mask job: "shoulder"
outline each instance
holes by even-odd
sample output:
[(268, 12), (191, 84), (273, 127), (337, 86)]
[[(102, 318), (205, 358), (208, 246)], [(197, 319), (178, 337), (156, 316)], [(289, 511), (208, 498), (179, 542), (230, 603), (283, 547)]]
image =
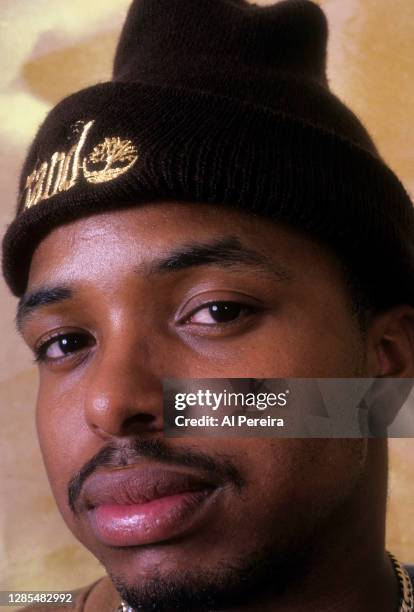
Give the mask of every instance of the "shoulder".
[(98, 588), (106, 579), (103, 578), (87, 586), (70, 592), (72, 596), (72, 600), (70, 604), (57, 604), (53, 605), (49, 604), (33, 604), (22, 609), (21, 612), (83, 612), (87, 601), (92, 592)]
[[(411, 593), (407, 593), (408, 596), (412, 598), (414, 591), (414, 565), (412, 564), (404, 564), (404, 568), (408, 574), (409, 577), (411, 582)], [(409, 590), (408, 584), (407, 586), (408, 590)]]
[(413, 584), (414, 582), (414, 565), (410, 564), (410, 565), (405, 564), (404, 567), (409, 575), (412, 582)]

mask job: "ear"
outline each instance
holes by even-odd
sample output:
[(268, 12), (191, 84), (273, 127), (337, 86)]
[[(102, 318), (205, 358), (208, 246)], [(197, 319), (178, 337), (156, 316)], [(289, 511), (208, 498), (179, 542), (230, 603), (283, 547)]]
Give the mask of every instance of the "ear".
[(368, 367), (370, 376), (379, 377), (399, 377), (414, 378), (414, 308), (407, 306), (398, 306), (387, 311), (374, 316), (369, 324), (367, 333)]

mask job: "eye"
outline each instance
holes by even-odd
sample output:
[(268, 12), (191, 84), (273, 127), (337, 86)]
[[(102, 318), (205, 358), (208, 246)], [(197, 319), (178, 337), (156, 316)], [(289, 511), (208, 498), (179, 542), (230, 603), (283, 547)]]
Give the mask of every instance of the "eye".
[(185, 323), (193, 323), (205, 325), (226, 324), (237, 320), (244, 314), (250, 314), (254, 309), (241, 303), (228, 301), (226, 302), (216, 302), (205, 305), (197, 310), (186, 319)]
[(41, 343), (35, 350), (36, 361), (40, 362), (47, 361), (54, 361), (62, 359), (82, 350), (92, 345), (94, 341), (90, 335), (83, 333), (68, 333), (56, 335)]

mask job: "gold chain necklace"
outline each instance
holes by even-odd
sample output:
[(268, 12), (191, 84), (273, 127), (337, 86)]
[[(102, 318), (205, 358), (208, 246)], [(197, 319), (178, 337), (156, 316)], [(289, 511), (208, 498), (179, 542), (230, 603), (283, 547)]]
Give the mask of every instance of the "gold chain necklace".
[[(386, 551), (391, 561), (399, 586), (399, 603), (398, 612), (414, 612), (414, 599), (412, 583), (409, 575), (407, 571), (401, 563), (396, 558), (393, 554), (388, 551)], [(134, 612), (134, 610), (124, 602), (122, 602), (115, 612)]]
[(393, 554), (388, 551), (387, 552), (393, 566), (394, 571), (397, 577), (399, 585), (399, 605), (398, 612), (414, 612), (414, 600), (412, 583), (409, 575), (407, 571), (403, 566), (396, 558)]

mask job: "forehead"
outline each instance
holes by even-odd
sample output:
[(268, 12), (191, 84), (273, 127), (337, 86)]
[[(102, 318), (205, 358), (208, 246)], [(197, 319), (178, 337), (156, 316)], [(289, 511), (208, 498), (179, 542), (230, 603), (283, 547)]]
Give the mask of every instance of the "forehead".
[(133, 264), (135, 271), (144, 271), (153, 261), (194, 243), (207, 244), (221, 239), (238, 241), (241, 246), (264, 257), (272, 265), (309, 274), (315, 272), (331, 275), (338, 273), (338, 263), (330, 251), (301, 232), (272, 221), (227, 208), (205, 204), (177, 203), (156, 203), (133, 208), (127, 208), (83, 218), (55, 229), (38, 246), (32, 259), (29, 278), (28, 288), (53, 281), (62, 281), (91, 278), (129, 270)]

